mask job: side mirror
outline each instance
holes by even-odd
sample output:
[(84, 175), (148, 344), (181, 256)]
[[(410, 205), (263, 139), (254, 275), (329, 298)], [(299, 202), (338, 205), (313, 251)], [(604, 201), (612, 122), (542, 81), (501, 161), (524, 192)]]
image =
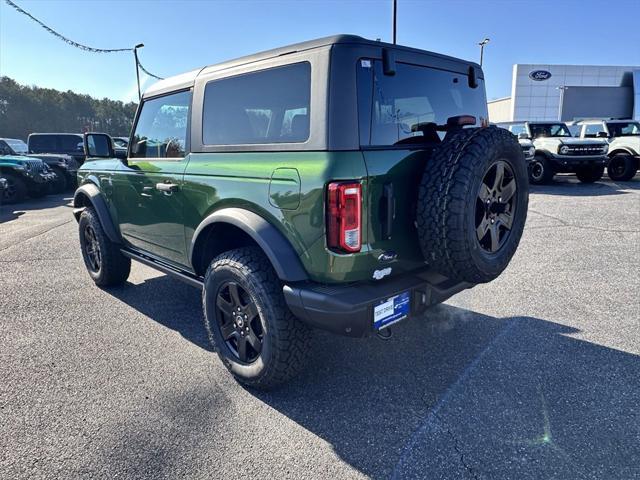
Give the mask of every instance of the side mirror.
[(101, 133), (84, 133), (84, 152), (87, 157), (104, 158), (112, 158), (115, 156), (111, 137), (109, 135)]
[(528, 134), (526, 132), (522, 132), (518, 134), (518, 139), (528, 139), (530, 138)]
[(605, 131), (601, 131), (597, 133), (597, 137), (600, 138), (608, 138), (608, 136), (606, 132)]

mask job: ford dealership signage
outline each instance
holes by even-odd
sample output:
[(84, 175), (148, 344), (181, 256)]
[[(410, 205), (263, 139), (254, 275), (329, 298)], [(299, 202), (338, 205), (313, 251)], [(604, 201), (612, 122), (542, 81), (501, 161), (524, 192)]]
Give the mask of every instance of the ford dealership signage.
[(535, 81), (544, 81), (549, 79), (552, 75), (549, 71), (543, 70), (536, 70), (529, 73), (530, 80), (531, 79)]

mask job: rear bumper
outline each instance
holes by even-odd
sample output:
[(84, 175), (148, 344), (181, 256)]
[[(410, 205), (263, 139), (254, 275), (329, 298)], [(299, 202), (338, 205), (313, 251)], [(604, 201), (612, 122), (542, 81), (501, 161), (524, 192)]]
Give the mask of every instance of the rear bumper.
[(283, 289), (284, 295), (289, 308), (300, 320), (311, 326), (337, 334), (353, 337), (364, 337), (374, 332), (373, 321), (373, 308), (391, 297), (407, 291), (411, 293), (409, 317), (423, 312), (428, 306), (440, 303), (457, 293), (472, 286), (474, 284), (453, 282), (436, 274), (425, 273), (406, 275), (378, 282), (367, 282), (344, 285), (329, 285), (307, 282), (300, 284), (285, 285)]

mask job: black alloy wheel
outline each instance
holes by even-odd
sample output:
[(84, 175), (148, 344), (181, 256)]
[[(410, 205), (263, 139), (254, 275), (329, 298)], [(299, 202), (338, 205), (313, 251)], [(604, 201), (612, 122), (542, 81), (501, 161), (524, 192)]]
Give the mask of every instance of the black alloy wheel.
[(256, 304), (247, 291), (238, 282), (226, 281), (220, 287), (216, 296), (217, 320), (223, 338), (231, 353), (242, 363), (251, 364), (260, 356), (265, 332), (262, 325)]
[(493, 254), (499, 251), (508, 239), (512, 228), (516, 205), (516, 197), (517, 186), (514, 173), (509, 164), (503, 160), (498, 160), (489, 166), (484, 176), (477, 195), (475, 218), (476, 237), (482, 249), (487, 252)]
[(92, 225), (87, 224), (84, 230), (84, 234), (86, 253), (89, 268), (95, 273), (100, 272), (102, 261), (102, 257), (99, 244), (96, 233)]
[(531, 177), (534, 182), (538, 182), (542, 181), (544, 174), (544, 167), (542, 163), (538, 161), (534, 161), (531, 166), (530, 169), (530, 173)]

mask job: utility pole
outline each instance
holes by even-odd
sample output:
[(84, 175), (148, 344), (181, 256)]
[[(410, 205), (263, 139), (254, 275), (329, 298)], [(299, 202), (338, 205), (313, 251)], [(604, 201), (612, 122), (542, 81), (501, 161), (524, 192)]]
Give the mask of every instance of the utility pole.
[(393, 41), (391, 42), (395, 45), (396, 44), (397, 36), (396, 32), (397, 28), (397, 0), (393, 0), (393, 16), (392, 23), (393, 21), (392, 28), (392, 37)]
[(483, 54), (484, 46), (490, 42), (490, 40), (489, 38), (485, 38), (484, 40), (478, 43), (478, 44), (480, 47), (480, 66), (482, 66), (483, 62)]
[(137, 49), (139, 48), (143, 48), (145, 44), (139, 43), (141, 44), (136, 45), (133, 50), (134, 51), (134, 55), (136, 66), (137, 86), (138, 90), (139, 102), (141, 99), (140, 77), (139, 75), (139, 62), (137, 53)]

